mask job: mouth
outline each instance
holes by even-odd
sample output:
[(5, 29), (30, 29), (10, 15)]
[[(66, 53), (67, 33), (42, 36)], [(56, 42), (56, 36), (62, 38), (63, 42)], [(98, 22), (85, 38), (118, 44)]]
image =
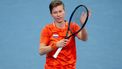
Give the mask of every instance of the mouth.
[(60, 23), (64, 20), (61, 18), (56, 18), (56, 20), (59, 24)]
[(60, 20), (63, 19), (61, 18), (63, 17), (59, 17), (55, 19)]

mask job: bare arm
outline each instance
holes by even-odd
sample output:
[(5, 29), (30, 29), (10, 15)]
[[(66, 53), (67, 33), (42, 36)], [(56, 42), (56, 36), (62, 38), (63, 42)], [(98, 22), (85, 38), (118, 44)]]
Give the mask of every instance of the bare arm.
[(53, 50), (51, 47), (52, 46), (46, 46), (46, 44), (41, 43), (40, 46), (39, 51), (40, 55), (44, 55), (44, 54), (48, 53)]
[(39, 51), (40, 55), (43, 55), (48, 53), (52, 51), (57, 48), (66, 46), (66, 45), (68, 41), (68, 39), (63, 39), (61, 40), (57, 42), (55, 42), (57, 43), (52, 46), (46, 46), (46, 44), (42, 43), (40, 45)]
[(87, 33), (84, 27), (77, 35), (77, 37), (81, 40), (85, 41), (89, 38), (88, 37)]
[[(88, 35), (86, 29), (84, 27), (77, 35), (77, 37), (81, 40), (86, 41), (88, 39)], [(87, 13), (83, 13), (81, 16), (80, 21), (82, 24), (84, 23), (87, 15), (85, 14)], [(89, 15), (87, 16), (91, 16), (91, 14), (89, 10)]]

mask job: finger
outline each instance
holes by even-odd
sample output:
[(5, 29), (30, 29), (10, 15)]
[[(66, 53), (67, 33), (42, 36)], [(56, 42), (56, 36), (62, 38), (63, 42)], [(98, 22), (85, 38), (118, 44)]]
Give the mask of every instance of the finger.
[(64, 43), (63, 46), (64, 47), (67, 45)]
[(64, 44), (67, 44), (67, 42), (64, 42)]
[(68, 42), (69, 40), (68, 39), (64, 39), (64, 42)]

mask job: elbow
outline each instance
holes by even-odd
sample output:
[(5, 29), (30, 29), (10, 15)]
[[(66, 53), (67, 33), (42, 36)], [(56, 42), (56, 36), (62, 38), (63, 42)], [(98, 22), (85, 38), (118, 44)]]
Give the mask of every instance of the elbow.
[(82, 41), (87, 41), (89, 39), (85, 38), (87, 39), (82, 39)]
[(88, 39), (87, 33), (86, 35), (82, 37), (82, 39), (83, 41), (87, 41)]
[(89, 39), (85, 38), (78, 38), (83, 41), (87, 41)]
[(88, 37), (85, 37), (80, 40), (84, 41), (87, 41), (88, 39)]

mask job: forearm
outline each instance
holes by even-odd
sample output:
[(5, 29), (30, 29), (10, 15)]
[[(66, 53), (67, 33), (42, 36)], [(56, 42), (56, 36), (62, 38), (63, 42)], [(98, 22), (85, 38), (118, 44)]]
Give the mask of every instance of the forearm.
[(51, 46), (46, 46), (46, 44), (41, 43), (40, 46), (39, 51), (40, 55), (43, 55), (48, 53), (58, 48), (66, 46), (66, 45), (69, 40), (67, 39), (63, 39), (57, 42), (53, 42), (49, 45)]
[(56, 42), (52, 42), (49, 46), (46, 46), (46, 44), (42, 43), (40, 45), (39, 51), (40, 55), (43, 55), (48, 53), (58, 48), (56, 44)]
[(88, 38), (87, 32), (84, 27), (77, 35), (77, 37), (81, 40), (86, 41)]
[(40, 55), (43, 55), (48, 53), (52, 51), (53, 49), (52, 50), (51, 46), (49, 46), (41, 45), (39, 51)]

